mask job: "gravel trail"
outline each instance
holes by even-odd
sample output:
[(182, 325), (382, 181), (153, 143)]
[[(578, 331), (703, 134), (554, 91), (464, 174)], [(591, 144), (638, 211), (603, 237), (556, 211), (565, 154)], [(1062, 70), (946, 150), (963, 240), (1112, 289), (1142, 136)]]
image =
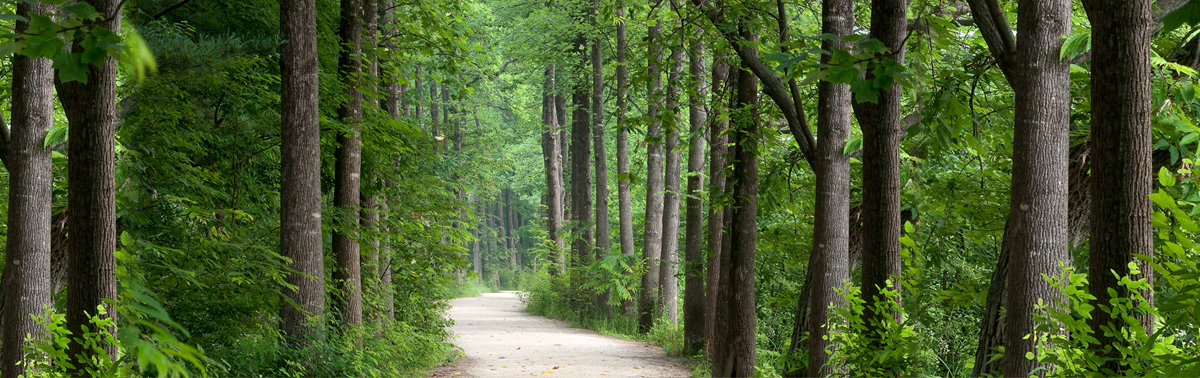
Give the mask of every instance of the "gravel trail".
[(663, 350), (656, 346), (609, 336), (598, 335), (591, 330), (570, 328), (567, 323), (525, 313), (523, 304), (513, 292), (502, 292), (452, 300), (449, 316), (456, 321), (451, 331), (456, 335), (455, 342), (466, 354), (453, 364), (440, 367), (431, 372), (430, 377), (477, 377), (481, 378), (542, 376), (551, 377), (687, 377), (690, 371), (675, 359), (665, 356)]

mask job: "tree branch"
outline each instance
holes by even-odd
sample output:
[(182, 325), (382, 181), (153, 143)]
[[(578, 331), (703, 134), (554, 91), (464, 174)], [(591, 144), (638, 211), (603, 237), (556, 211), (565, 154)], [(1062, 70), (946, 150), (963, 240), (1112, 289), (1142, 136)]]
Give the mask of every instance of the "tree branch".
[(152, 17), (151, 20), (156, 20), (160, 18), (166, 14), (179, 8), (185, 5), (192, 0), (184, 0), (160, 12)]
[(1010, 83), (1014, 80), (1011, 72), (1011, 61), (1015, 48), (1015, 38), (1002, 9), (996, 0), (967, 0), (975, 23), (982, 34), (991, 54), (995, 57), (1001, 70)]

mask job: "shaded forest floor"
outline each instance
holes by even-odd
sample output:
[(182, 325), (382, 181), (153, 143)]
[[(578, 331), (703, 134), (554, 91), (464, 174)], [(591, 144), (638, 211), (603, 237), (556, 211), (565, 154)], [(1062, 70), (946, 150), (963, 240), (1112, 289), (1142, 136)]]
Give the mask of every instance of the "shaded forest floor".
[(455, 362), (432, 370), (430, 377), (497, 377), (542, 376), (587, 377), (607, 376), (616, 377), (689, 377), (689, 369), (676, 358), (668, 357), (660, 347), (610, 336), (603, 336), (586, 329), (570, 328), (567, 323), (528, 314), (515, 292), (500, 292), (453, 300), (448, 314), (456, 322), (451, 331), (456, 335), (454, 342), (463, 352), (463, 356)]

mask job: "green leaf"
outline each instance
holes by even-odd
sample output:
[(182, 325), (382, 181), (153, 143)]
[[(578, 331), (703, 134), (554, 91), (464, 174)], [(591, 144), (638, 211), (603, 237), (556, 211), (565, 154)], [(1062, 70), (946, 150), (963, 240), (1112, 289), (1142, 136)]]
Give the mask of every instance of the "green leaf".
[(61, 124), (56, 124), (47, 130), (47, 133), (45, 138), (43, 148), (49, 148), (58, 145), (66, 141), (68, 134), (68, 130), (66, 126)]
[(52, 67), (58, 70), (60, 81), (64, 83), (75, 81), (86, 84), (88, 80), (87, 70), (85, 65), (81, 62), (79, 54), (67, 54), (63, 53), (56, 56), (52, 59), (54, 63)]
[(65, 43), (61, 40), (57, 38), (52, 38), (48, 39), (40, 36), (32, 36), (24, 40), (25, 48), (21, 50), (20, 54), (31, 58), (52, 57), (64, 51), (65, 47)]
[(1184, 24), (1194, 25), (1200, 22), (1200, 1), (1192, 0), (1176, 10), (1169, 13), (1162, 18), (1162, 27), (1161, 32), (1168, 33), (1176, 29)]
[(0, 45), (0, 58), (5, 58), (11, 55), (20, 51), (26, 46), (23, 42), (15, 41), (7, 41)]
[(844, 147), (843, 152), (844, 155), (850, 155), (858, 151), (862, 148), (863, 141), (861, 137), (856, 137), (848, 140)]
[(1159, 179), (1160, 184), (1165, 187), (1170, 187), (1175, 185), (1176, 179), (1172, 173), (1165, 167), (1161, 167), (1158, 173)]
[(85, 2), (77, 2), (61, 8), (62, 12), (80, 19), (91, 19), (95, 18), (99, 15), (93, 6)]

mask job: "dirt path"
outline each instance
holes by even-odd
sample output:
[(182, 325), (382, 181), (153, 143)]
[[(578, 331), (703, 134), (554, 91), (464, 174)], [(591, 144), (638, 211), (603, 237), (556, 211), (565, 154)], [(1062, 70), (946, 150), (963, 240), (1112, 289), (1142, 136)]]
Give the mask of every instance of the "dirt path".
[(448, 314), (456, 321), (452, 331), (458, 336), (453, 342), (464, 350), (465, 356), (454, 364), (441, 367), (430, 373), (435, 377), (514, 377), (537, 376), (560, 377), (687, 377), (689, 372), (683, 365), (663, 354), (663, 350), (655, 346), (614, 337), (598, 335), (590, 330), (570, 328), (566, 323), (528, 314), (523, 311), (524, 305), (513, 292), (503, 292), (453, 300)]

